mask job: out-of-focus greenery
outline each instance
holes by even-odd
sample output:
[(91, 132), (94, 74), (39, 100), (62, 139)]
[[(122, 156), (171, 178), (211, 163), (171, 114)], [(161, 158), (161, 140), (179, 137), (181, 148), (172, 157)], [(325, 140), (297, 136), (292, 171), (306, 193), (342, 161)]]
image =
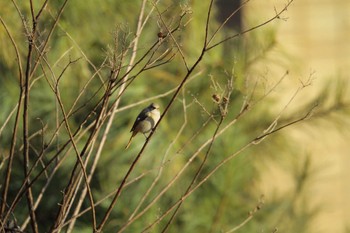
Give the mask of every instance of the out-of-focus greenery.
[[(170, 151), (159, 180), (141, 208), (145, 207), (162, 189), (183, 166), (200, 145), (212, 136), (216, 125), (213, 119), (193, 141), (189, 140), (209, 118), (205, 108), (218, 121), (221, 117), (211, 95), (224, 93), (228, 82), (233, 78), (233, 91), (229, 100), (228, 113), (221, 128), (237, 116), (246, 98), (260, 99), (264, 92), (264, 81), (254, 77), (262, 77), (266, 70), (256, 70), (254, 64), (266, 59), (266, 55), (275, 45), (273, 25), (268, 30), (260, 30), (231, 41), (208, 52), (194, 74), (200, 73), (187, 84), (165, 117), (129, 180), (147, 171), (147, 176), (129, 186), (123, 191), (104, 232), (114, 232), (126, 223), (128, 218), (152, 183), (162, 162), (162, 158), (184, 122), (182, 101), (186, 101), (186, 127)], [(30, 93), (30, 132), (35, 133), (45, 125), (44, 144), (50, 139), (57, 125), (57, 118), (63, 119), (54, 95), (43, 75), (43, 71), (52, 79), (52, 71), (57, 78), (69, 61), (74, 61), (61, 78), (59, 86), (63, 102), (67, 110), (72, 106), (79, 93), (95, 71), (84, 57), (97, 67), (101, 65), (113, 45), (116, 32), (130, 42), (134, 37), (141, 1), (89, 1), (69, 1), (49, 44), (46, 57), (52, 68), (37, 69)], [(184, 202), (168, 232), (225, 232), (240, 224), (248, 217), (248, 213), (256, 208), (262, 194), (258, 184), (262, 170), (259, 163), (294, 150), (289, 141), (279, 135), (270, 137), (260, 144), (249, 148), (224, 165)], [(118, 113), (103, 152), (91, 185), (95, 199), (99, 200), (115, 189), (125, 174), (144, 139), (138, 135), (128, 151), (124, 150), (134, 118), (142, 106), (130, 110)], [(284, 232), (307, 232), (308, 222), (317, 211), (308, 209), (302, 204), (301, 190), (296, 189), (292, 195), (267, 197), (262, 209), (254, 214), (254, 218), (237, 232), (272, 232), (276, 226)], [(274, 100), (267, 99), (257, 105), (215, 141), (202, 171), (197, 180), (201, 180), (219, 163), (261, 133), (273, 120), (275, 111), (269, 109)], [(199, 55), (203, 41), (208, 4), (200, 1), (194, 1), (188, 5), (171, 0), (162, 2), (159, 8), (167, 22), (176, 22), (184, 7), (190, 7), (192, 14), (185, 19), (188, 23), (187, 27), (182, 26), (174, 35), (181, 47), (190, 66)], [(147, 71), (138, 76), (121, 98), (121, 107), (165, 92), (177, 86), (186, 72), (181, 56), (177, 55), (172, 61), (165, 65)], [(0, 27), (1, 54), (0, 59), (0, 120), (1, 126), (19, 100), (18, 71), (13, 48), (4, 28)], [(140, 232), (165, 211), (184, 194), (206, 154), (204, 149), (181, 177), (148, 212), (128, 227), (126, 232)], [(61, 199), (61, 194), (76, 158), (72, 151), (56, 174), (36, 212), (41, 232), (47, 232), (56, 214), (57, 204)], [(21, 53), (26, 54), (27, 43), (18, 13), (10, 1), (0, 1), (0, 14), (17, 42)], [(97, 103), (102, 93), (100, 79), (94, 79), (75, 107), (84, 106), (68, 121), (74, 130), (79, 126), (84, 117)], [(157, 33), (165, 28), (159, 28), (159, 18), (154, 11), (140, 36), (138, 58), (157, 40)], [(47, 34), (62, 1), (50, 1), (38, 26), (43, 38)], [(1, 135), (0, 152), (3, 159), (8, 156), (14, 121), (13, 115)], [(60, 129), (58, 138), (43, 159), (43, 164), (53, 156), (60, 145), (68, 139), (67, 131)], [(91, 219), (88, 213), (78, 219), (74, 232), (91, 232)], [(23, 171), (14, 169), (10, 189), (9, 202), (12, 194), (16, 193), (22, 181)], [(25, 202), (21, 201), (13, 214), (21, 224), (27, 215)], [(19, 134), (13, 167), (22, 167), (21, 145), (23, 140)], [(41, 137), (34, 137), (31, 141), (31, 157), (37, 156), (35, 151), (41, 148)], [(19, 6), (24, 18), (30, 23), (28, 2), (20, 2)], [(108, 199), (96, 208), (98, 222), (106, 210), (110, 200)], [(46, 179), (44, 175), (33, 188), (35, 199)], [(151, 232), (161, 232), (168, 217), (152, 228)], [(233, 33), (233, 29), (224, 28), (216, 40)], [(170, 99), (169, 95), (155, 101), (164, 107)], [(109, 75), (109, 67), (105, 66), (100, 72), (103, 80)], [(212, 17), (210, 27), (211, 33), (220, 24)], [(296, 185), (307, 180), (296, 176), (294, 180)], [(175, 46), (170, 38), (163, 47)], [(309, 177), (308, 167), (299, 171)], [(146, 13), (152, 8), (152, 3), (146, 3)], [(78, 141), (78, 148), (82, 148), (85, 138)], [(0, 171), (3, 177), (5, 170), (3, 165)], [(90, 205), (86, 199), (83, 209)], [(214, 15), (219, 13), (214, 9)]]

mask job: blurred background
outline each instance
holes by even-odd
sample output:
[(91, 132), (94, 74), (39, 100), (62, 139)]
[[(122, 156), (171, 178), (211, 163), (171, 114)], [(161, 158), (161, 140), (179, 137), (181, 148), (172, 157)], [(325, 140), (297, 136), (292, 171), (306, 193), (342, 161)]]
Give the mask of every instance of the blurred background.
[[(285, 51), (292, 57), (296, 69), (291, 69), (291, 75), (297, 79), (301, 79), (312, 73), (315, 78), (310, 89), (306, 93), (302, 93), (297, 100), (301, 104), (307, 99), (312, 98), (318, 93), (325, 91), (325, 87), (333, 88), (340, 82), (347, 100), (347, 105), (345, 109), (349, 110), (349, 89), (350, 43), (345, 39), (350, 37), (350, 19), (349, 14), (350, 2), (341, 0), (333, 1), (325, 0), (319, 1), (311, 0), (295, 1), (286, 14), (286, 22), (280, 22), (276, 35), (280, 48)], [(295, 147), (299, 149), (301, 153), (309, 157), (316, 175), (307, 186), (306, 194), (309, 198), (311, 206), (320, 206), (321, 210), (312, 223), (312, 232), (350, 232), (350, 215), (348, 210), (350, 206), (350, 184), (349, 180), (350, 150), (349, 143), (350, 135), (348, 114), (342, 115), (340, 108), (326, 117), (321, 117), (311, 120), (311, 126), (304, 126), (287, 129), (288, 133), (295, 141)], [(284, 192), (290, 191), (290, 177), (286, 176), (283, 167), (274, 165), (270, 166), (262, 185), (263, 189), (269, 192), (275, 188)], [(271, 12), (271, 4), (254, 2), (245, 12), (248, 16), (256, 17), (261, 12)], [(275, 5), (284, 5), (283, 1), (267, 1)], [(336, 96), (339, 89), (335, 88), (330, 95)], [(286, 89), (291, 88), (293, 82), (288, 82)], [(271, 184), (267, 180), (277, 180)], [(298, 155), (298, 159), (302, 159), (303, 155)]]
[[(184, 202), (169, 232), (233, 232), (304, 232), (309, 233), (350, 232), (350, 169), (350, 118), (349, 70), (350, 66), (350, 2), (346, 0), (294, 0), (280, 18), (217, 47), (207, 53), (160, 125), (130, 179), (143, 175), (140, 183), (136, 181), (124, 191), (107, 227), (105, 232), (112, 232), (123, 227), (144, 196), (148, 197), (140, 206), (141, 210), (173, 179), (204, 141), (211, 138), (221, 114), (211, 95), (227, 93), (229, 81), (233, 81), (233, 90), (230, 94), (228, 111), (223, 127), (236, 117), (247, 99), (257, 104), (215, 142), (199, 179), (203, 179), (218, 164), (262, 133), (277, 119), (280, 126), (304, 116), (313, 106), (317, 105), (308, 119), (289, 126), (241, 152), (223, 166)], [(56, 30), (51, 39), (45, 57), (52, 66), (50, 70), (42, 68), (34, 75), (30, 107), (30, 128), (32, 133), (41, 129), (40, 118), (47, 130), (43, 138), (36, 136), (31, 141), (31, 154), (33, 159), (40, 152), (42, 140), (46, 143), (55, 132), (57, 121), (61, 118), (54, 95), (43, 75), (53, 73), (58, 77), (68, 62), (77, 59), (65, 72), (60, 81), (62, 100), (68, 110), (72, 107), (79, 91), (85, 90), (75, 109), (80, 114), (73, 114), (69, 121), (73, 129), (80, 127), (85, 115), (91, 111), (101, 93), (101, 82), (109, 76), (111, 66), (103, 62), (110, 58), (117, 41), (120, 48), (133, 40), (142, 1), (99, 1), (86, 1), (69, 1)], [(159, 1), (159, 12), (153, 11), (140, 38), (137, 59), (157, 40), (157, 33), (164, 32), (159, 13), (172, 28), (183, 10), (190, 12), (174, 35), (181, 47), (189, 64), (193, 64), (201, 49), (209, 1)], [(92, 187), (96, 200), (102, 199), (118, 185), (144, 141), (144, 136), (137, 137), (128, 151), (123, 151), (133, 122), (138, 112), (149, 103), (142, 103), (117, 113), (92, 181)], [(6, 121), (18, 102), (18, 70), (13, 47), (2, 24), (0, 30), (0, 133), (1, 177), (4, 177), (14, 124), (14, 115)], [(252, 0), (247, 2), (226, 0), (219, 0), (215, 3), (209, 31), (213, 32), (240, 4), (245, 4), (219, 33), (214, 42), (260, 24), (276, 15), (288, 2), (277, 0)], [(170, 63), (139, 74), (131, 73), (138, 76), (122, 95), (120, 107), (124, 107), (154, 96), (163, 95), (155, 100), (164, 108), (172, 97), (166, 93), (178, 85), (186, 73), (181, 57), (178, 53)], [(124, 232), (140, 232), (182, 196), (205, 156), (202, 151), (181, 177), (145, 214), (130, 225)], [(76, 157), (67, 156), (55, 175), (37, 211), (41, 232), (47, 231), (56, 215), (56, 208)], [(15, 6), (9, 1), (0, 1), (0, 15), (16, 41), (24, 63), (28, 45), (21, 20)], [(45, 38), (62, 1), (51, 1), (45, 9), (39, 25), (39, 39)], [(15, 156), (9, 202), (20, 186), (23, 176), (21, 156)], [(53, 143), (47, 148), (43, 163), (47, 162), (69, 137), (62, 129)], [(79, 218), (70, 232), (91, 232), (91, 221), (87, 213)], [(26, 206), (22, 200), (13, 214), (21, 226), (27, 217)], [(30, 19), (29, 2), (22, 2), (17, 4), (25, 18)], [(159, 50), (178, 48), (168, 37)], [(104, 214), (110, 201), (108, 197), (96, 210)], [(153, 227), (151, 232), (161, 232), (166, 223), (167, 219)], [(39, 179), (35, 197), (47, 180), (46, 176)], [(21, 155), (22, 137), (19, 133), (16, 155)], [(235, 230), (250, 214), (254, 214), (252, 219)], [(97, 76), (85, 86), (101, 65)], [(146, 13), (152, 9), (152, 4), (147, 2)], [(84, 146), (85, 134), (77, 147)], [(82, 207), (90, 206), (87, 199)], [(151, 185), (153, 191), (145, 195)]]

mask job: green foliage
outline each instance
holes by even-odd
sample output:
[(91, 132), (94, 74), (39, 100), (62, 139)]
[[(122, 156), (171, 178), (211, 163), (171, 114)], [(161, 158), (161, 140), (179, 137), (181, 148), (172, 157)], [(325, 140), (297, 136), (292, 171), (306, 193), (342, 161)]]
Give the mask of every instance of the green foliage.
[[(293, 179), (297, 188), (292, 195), (271, 197), (261, 210), (257, 206), (261, 195), (258, 184), (261, 173), (259, 162), (273, 159), (275, 151), (286, 153), (293, 148), (284, 137), (271, 136), (268, 143), (254, 146), (254, 139), (261, 135), (276, 118), (275, 112), (268, 107), (274, 102), (263, 95), (269, 90), (264, 85), (264, 80), (249, 78), (262, 76), (263, 71), (256, 69), (255, 65), (267, 60), (270, 51), (276, 47), (275, 30), (256, 31), (248, 38), (240, 37), (209, 51), (192, 74), (160, 124), (142, 156), (129, 177), (103, 232), (112, 232), (127, 225), (125, 232), (141, 232), (160, 217), (182, 198), (183, 202), (169, 228), (168, 232), (221, 232), (228, 231), (246, 220), (255, 208), (253, 219), (236, 232), (268, 232), (277, 227), (283, 232), (307, 232), (309, 221), (319, 210), (306, 207), (307, 200), (299, 196), (310, 174), (306, 165)], [(202, 54), (208, 5), (196, 0), (187, 6), (187, 1), (164, 1), (154, 10), (139, 39), (136, 61), (147, 55), (148, 48), (159, 40), (159, 49), (150, 50), (157, 56), (164, 56), (169, 62), (146, 70), (142, 68), (148, 63), (142, 59), (131, 71), (125, 91), (119, 95), (122, 84), (120, 77), (126, 74), (132, 54), (131, 42), (134, 38), (140, 6), (140, 1), (125, 2), (108, 0), (99, 2), (89, 0), (84, 2), (72, 1), (68, 3), (53, 33), (44, 56), (32, 78), (29, 99), (29, 134), (34, 136), (30, 140), (30, 168), (35, 164), (36, 158), (41, 158), (30, 177), (36, 177), (44, 166), (49, 167), (38, 178), (32, 187), (35, 201), (45, 185), (49, 184), (36, 211), (40, 232), (48, 232), (57, 217), (57, 212), (74, 166), (81, 168), (78, 158), (91, 138), (96, 139), (82, 159), (91, 156), (86, 168), (90, 170), (108, 124), (104, 120), (99, 132), (90, 137), (95, 127), (91, 127), (102, 111), (111, 112), (116, 100), (120, 97), (122, 107), (164, 93), (177, 87), (188, 72), (185, 66), (191, 67)], [(124, 151), (129, 131), (141, 104), (137, 107), (117, 112), (92, 179), (91, 188), (95, 202), (102, 200), (96, 208), (96, 219), (99, 224), (113, 199), (108, 194), (117, 190), (145, 139), (141, 134), (136, 136), (131, 149)], [(13, 48), (2, 26), (0, 35), (1, 49), (5, 55), (0, 58), (1, 75), (0, 96), (1, 105), (0, 122), (4, 122), (19, 100), (19, 76)], [(20, 20), (9, 20), (18, 16), (14, 6), (0, 2), (0, 14), (15, 37), (25, 65), (27, 43)], [(12, 171), (7, 205), (11, 204), (23, 181), (23, 135), (19, 134), (15, 150), (14, 165)], [(38, 40), (43, 44), (54, 22), (63, 1), (53, 1), (48, 4), (38, 25)], [(15, 119), (13, 114), (1, 135), (1, 159), (7, 164)], [(91, 232), (91, 210), (78, 218), (73, 232)], [(12, 213), (21, 225), (28, 215), (24, 196)], [(110, 93), (105, 94), (111, 79), (111, 70), (119, 66), (120, 73)], [(174, 211), (154, 225), (151, 232), (162, 232)], [(220, 24), (214, 17), (218, 13), (214, 8), (208, 31), (211, 36)], [(172, 99), (172, 95), (165, 94), (155, 100), (164, 109)], [(235, 32), (228, 30), (218, 33), (212, 43), (216, 43)], [(29, 2), (19, 6), (26, 20), (30, 22)], [(129, 218), (137, 207), (136, 215), (147, 207), (147, 212), (128, 225)], [(179, 23), (179, 28), (163, 40), (156, 35), (176, 28)], [(230, 127), (210, 144), (216, 129), (221, 130)], [(85, 198), (81, 209), (90, 208), (89, 199)], [(145, 9), (148, 13), (154, 3), (148, 2)], [(3, 164), (0, 171), (3, 178), (7, 172)], [(180, 15), (185, 12), (190, 13), (180, 21)], [(183, 196), (196, 187), (189, 197)], [(20, 123), (18, 132), (22, 132), (24, 126)], [(106, 96), (110, 96), (107, 104), (103, 105)], [(251, 145), (248, 149), (240, 151), (245, 145)], [(217, 95), (219, 100), (213, 100), (213, 95)], [(204, 180), (202, 186), (195, 186)], [(41, 9), (36, 5), (35, 12)]]

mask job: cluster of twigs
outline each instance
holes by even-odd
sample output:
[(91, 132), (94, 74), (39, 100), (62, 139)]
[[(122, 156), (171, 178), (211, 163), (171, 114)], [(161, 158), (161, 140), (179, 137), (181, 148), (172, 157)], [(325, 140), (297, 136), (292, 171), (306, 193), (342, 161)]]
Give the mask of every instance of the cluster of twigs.
[[(24, 232), (30, 222), (32, 232), (39, 232), (36, 211), (53, 178), (67, 157), (75, 155), (76, 160), (67, 179), (57, 210), (56, 218), (51, 224), (50, 232), (60, 232), (65, 226), (70, 233), (74, 228), (76, 219), (88, 211), (91, 215), (91, 228), (95, 232), (101, 232), (110, 218), (111, 213), (117, 206), (119, 198), (124, 188), (144, 175), (130, 181), (129, 178), (154, 134), (176, 99), (180, 96), (187, 82), (198, 75), (194, 72), (208, 52), (224, 43), (279, 19), (293, 1), (289, 0), (283, 8), (270, 18), (260, 24), (219, 40), (214, 39), (234, 14), (246, 5), (248, 1), (242, 3), (241, 7), (235, 11), (213, 32), (208, 29), (211, 24), (214, 1), (209, 1), (205, 28), (202, 32), (204, 36), (200, 52), (192, 65), (174, 35), (187, 24), (186, 18), (190, 11), (184, 8), (175, 21), (169, 24), (163, 17), (157, 1), (153, 2), (150, 10), (146, 11), (147, 0), (142, 0), (134, 38), (129, 42), (123, 39), (123, 35), (116, 34), (114, 46), (103, 64), (98, 67), (89, 60), (82, 50), (82, 55), (95, 71), (80, 91), (72, 106), (68, 108), (62, 100), (60, 82), (65, 77), (67, 69), (80, 60), (70, 60), (57, 75), (54, 71), (55, 64), (51, 64), (46, 57), (52, 36), (60, 25), (60, 20), (69, 0), (62, 2), (44, 39), (37, 35), (41, 34), (38, 28), (44, 12), (48, 10), (49, 1), (45, 0), (39, 10), (34, 10), (35, 2), (29, 0), (31, 20), (25, 18), (15, 0), (12, 3), (20, 17), (28, 44), (26, 55), (21, 52), (11, 30), (4, 19), (0, 15), (0, 20), (13, 47), (17, 63), (19, 80), (18, 85), (20, 92), (17, 104), (7, 119), (14, 118), (12, 139), (8, 155), (5, 160), (6, 169), (1, 188), (0, 225), (2, 232), (15, 231)], [(138, 104), (170, 94), (171, 97), (164, 110), (159, 121), (132, 162), (123, 178), (112, 193), (108, 194), (101, 200), (96, 201), (90, 185), (114, 119), (118, 113)], [(243, 103), (241, 110), (230, 122), (225, 122), (228, 111), (230, 96), (233, 90), (231, 79), (227, 85), (226, 90), (213, 96), (220, 114), (217, 126), (210, 137), (195, 151), (174, 178), (146, 205), (142, 204), (158, 180), (167, 161), (168, 150), (163, 157), (163, 165), (159, 167), (158, 174), (137, 207), (118, 232), (126, 230), (132, 223), (145, 214), (176, 181), (203, 149), (205, 156), (184, 193), (158, 217), (143, 230), (147, 231), (170, 214), (162, 232), (166, 232), (185, 200), (213, 175), (222, 166), (250, 146), (260, 142), (270, 135), (290, 125), (306, 119), (310, 115), (311, 110), (301, 117), (279, 125), (279, 115), (262, 134), (254, 138), (241, 148), (227, 156), (202, 178), (199, 178), (210, 155), (214, 141), (231, 127), (259, 101), (252, 103), (249, 98)], [(186, 72), (177, 87), (164, 93), (128, 106), (120, 106), (121, 99), (127, 88), (146, 70), (154, 69), (171, 62), (176, 56), (180, 57)], [(46, 81), (55, 97), (58, 113), (62, 117), (56, 122), (57, 126), (50, 139), (42, 144), (41, 149), (37, 152), (36, 157), (30, 156), (31, 138), (45, 133), (45, 124), (41, 122), (42, 126), (39, 131), (31, 134), (32, 128), (29, 117), (30, 93), (37, 80), (42, 78)], [(79, 101), (92, 80), (97, 78), (101, 80), (101, 85), (95, 96), (98, 100), (90, 112), (84, 118), (75, 130), (70, 123), (70, 119), (86, 105), (79, 105)], [(139, 40), (148, 21), (154, 13), (159, 19), (159, 23), (162, 30), (151, 46), (140, 54), (139, 47)], [(26, 221), (14, 224), (12, 215), (24, 197), (27, 205), (29, 215)], [(9, 198), (12, 174), (14, 169), (22, 169), (24, 177), (14, 196)], [(63, 129), (69, 138), (55, 149), (55, 153), (49, 160), (43, 163), (43, 159)], [(97, 218), (96, 206), (109, 197), (111, 201), (99, 222)], [(18, 147), (23, 157), (23, 168), (17, 168), (13, 163)], [(173, 42), (174, 48), (160, 51), (161, 47), (166, 40)], [(184, 114), (184, 122), (176, 137), (177, 139), (187, 124), (187, 115)], [(101, 71), (105, 66), (110, 68), (109, 76), (104, 78)], [(48, 181), (40, 187), (36, 186), (45, 174)], [(87, 196), (89, 201), (89, 207), (81, 211), (82, 205)], [(38, 197), (33, 194), (33, 186), (40, 190)], [(21, 136), (24, 146), (19, 146), (17, 140)], [(184, 113), (187, 107), (185, 99), (182, 99)], [(208, 121), (212, 120), (213, 116), (209, 113)], [(8, 124), (8, 119), (1, 128)], [(23, 127), (20, 133), (20, 122)], [(67, 33), (68, 38), (74, 39)]]

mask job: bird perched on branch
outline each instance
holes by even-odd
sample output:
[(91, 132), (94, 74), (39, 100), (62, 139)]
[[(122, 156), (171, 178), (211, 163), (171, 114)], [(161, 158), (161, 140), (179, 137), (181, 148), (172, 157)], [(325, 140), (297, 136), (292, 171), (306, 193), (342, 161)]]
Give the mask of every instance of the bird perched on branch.
[(130, 138), (128, 143), (125, 148), (126, 149), (129, 147), (134, 136), (139, 132), (143, 134), (147, 137), (145, 134), (151, 131), (157, 123), (160, 118), (160, 116), (159, 105), (157, 104), (152, 103), (147, 107), (142, 110), (137, 117), (131, 129), (132, 134)]

